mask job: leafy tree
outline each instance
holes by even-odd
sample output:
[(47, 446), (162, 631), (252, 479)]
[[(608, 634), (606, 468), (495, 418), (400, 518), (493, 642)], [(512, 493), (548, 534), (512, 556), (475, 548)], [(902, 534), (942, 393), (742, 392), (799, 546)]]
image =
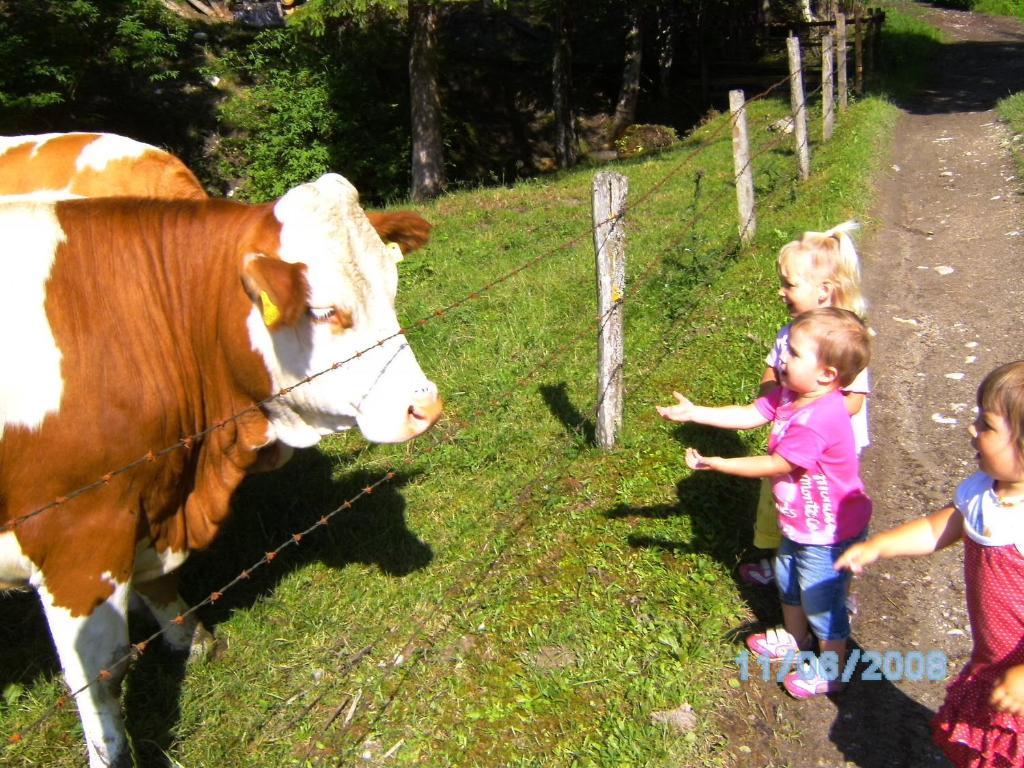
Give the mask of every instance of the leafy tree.
[(409, 182), (408, 86), (404, 58), (393, 55), (405, 45), (404, 26), (386, 14), (372, 14), (357, 21), (329, 20), (314, 37), (303, 24), (262, 31), (233, 40), (209, 71), (220, 79), (219, 88), (227, 95), (218, 107), (219, 135), (215, 151), (217, 187), (249, 200), (266, 200), (327, 171), (341, 172), (374, 202), (405, 195)]
[(172, 94), (180, 94), (188, 85), (182, 80), (182, 66), (191, 58), (189, 30), (183, 21), (165, 12), (160, 0), (34, 0), (27, 2), (0, 0), (0, 133), (34, 133), (46, 130), (76, 130), (99, 129), (117, 131), (159, 142), (170, 135), (167, 117), (159, 117)]

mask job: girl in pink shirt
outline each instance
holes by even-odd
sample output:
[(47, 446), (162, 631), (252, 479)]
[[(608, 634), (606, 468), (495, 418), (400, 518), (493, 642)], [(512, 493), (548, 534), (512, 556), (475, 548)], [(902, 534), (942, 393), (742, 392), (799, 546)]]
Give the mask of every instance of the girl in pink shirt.
[[(807, 311), (794, 319), (780, 369), (780, 387), (747, 406), (703, 407), (674, 392), (677, 404), (656, 409), (666, 420), (692, 422), (723, 428), (748, 429), (772, 422), (768, 455), (729, 458), (701, 456), (693, 447), (686, 450), (686, 462), (691, 469), (717, 471), (741, 477), (771, 478), (773, 496), (783, 537), (774, 564), (785, 626), (749, 636), (745, 644), (758, 655), (781, 660), (809, 650), (816, 636), (821, 650), (843, 669), (850, 629), (846, 598), (850, 574), (834, 570), (835, 562), (849, 546), (863, 538), (871, 513), (871, 502), (859, 477), (859, 462), (851, 422), (841, 389), (869, 364), (869, 333), (861, 320), (849, 310), (830, 307)], [(835, 675), (824, 674), (817, 661), (808, 669), (800, 669), (785, 676), (784, 687), (800, 699), (837, 691), (844, 685)]]

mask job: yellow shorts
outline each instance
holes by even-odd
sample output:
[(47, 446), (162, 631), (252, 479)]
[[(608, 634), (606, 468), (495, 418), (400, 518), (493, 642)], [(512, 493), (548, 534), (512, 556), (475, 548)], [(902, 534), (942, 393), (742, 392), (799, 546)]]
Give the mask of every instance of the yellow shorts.
[(756, 510), (753, 545), (758, 548), (775, 550), (781, 542), (781, 532), (778, 525), (778, 513), (771, 490), (771, 479), (763, 478), (761, 482), (760, 492)]

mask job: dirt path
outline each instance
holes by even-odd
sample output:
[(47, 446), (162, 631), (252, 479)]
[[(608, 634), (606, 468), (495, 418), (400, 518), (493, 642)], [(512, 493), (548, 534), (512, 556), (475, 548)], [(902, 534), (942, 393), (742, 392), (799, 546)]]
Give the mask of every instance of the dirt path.
[[(878, 181), (878, 201), (870, 234), (861, 244), (871, 323), (877, 332), (872, 369), (874, 390), (869, 409), (873, 444), (866, 454), (864, 475), (877, 507), (871, 529), (878, 531), (947, 503), (958, 481), (976, 468), (965, 427), (972, 421), (975, 390), (982, 376), (1000, 363), (1024, 357), (1024, 198), (1008, 148), (1011, 135), (992, 110), (998, 99), (1024, 88), (1024, 26), (1016, 21), (921, 6), (915, 8), (954, 42), (944, 47), (937, 84), (903, 109), (890, 160)], [(735, 764), (754, 766), (905, 768), (948, 764), (930, 740), (930, 718), (944, 698), (945, 682), (855, 680), (843, 694), (797, 703), (772, 683), (750, 680), (738, 694), (747, 698), (754, 713), (743, 726)], [(963, 593), (960, 546), (930, 558), (883, 562), (853, 584), (861, 608), (854, 620), (854, 641), (862, 650), (945, 652), (951, 676), (961, 669), (972, 647)]]

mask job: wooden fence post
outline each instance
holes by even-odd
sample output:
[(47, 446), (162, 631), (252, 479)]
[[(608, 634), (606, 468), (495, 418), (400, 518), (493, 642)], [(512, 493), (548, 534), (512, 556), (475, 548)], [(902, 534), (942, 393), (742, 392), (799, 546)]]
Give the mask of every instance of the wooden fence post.
[(855, 89), (858, 95), (862, 95), (864, 91), (864, 32), (863, 11), (862, 7), (858, 5), (855, 10)]
[(869, 66), (869, 72), (876, 72), (882, 65), (882, 34), (884, 23), (885, 13), (883, 8), (879, 7), (875, 9), (872, 23), (873, 34), (872, 32), (871, 55)]
[(798, 162), (799, 177), (801, 181), (806, 181), (810, 175), (810, 160), (807, 130), (806, 108), (804, 100), (800, 46), (799, 38), (791, 35), (787, 40), (787, 47), (789, 60), (791, 105)]
[(821, 47), (822, 100), (822, 135), (823, 141), (827, 141), (832, 137), (835, 118), (834, 91), (833, 60), (833, 38), (829, 32), (822, 36)]
[(752, 165), (750, 159), (748, 131), (743, 90), (730, 90), (729, 101), (732, 118), (732, 138), (735, 179), (739, 219), (739, 232), (742, 243), (748, 244), (756, 233), (756, 216)]
[(847, 55), (846, 16), (842, 13), (837, 13), (836, 18), (836, 64), (839, 110), (840, 114), (845, 112), (848, 106)]
[(875, 70), (875, 54), (877, 35), (877, 11), (873, 8), (867, 8), (865, 44), (865, 60), (864, 64), (865, 72), (865, 78), (871, 76)]
[(599, 447), (606, 449), (613, 448), (622, 425), (623, 398), (623, 310), (622, 303), (625, 292), (625, 234), (624, 221), (626, 196), (628, 191), (628, 179), (619, 173), (603, 172), (595, 176), (592, 186), (594, 234), (597, 265), (598, 312), (598, 402), (596, 430), (596, 440)]

